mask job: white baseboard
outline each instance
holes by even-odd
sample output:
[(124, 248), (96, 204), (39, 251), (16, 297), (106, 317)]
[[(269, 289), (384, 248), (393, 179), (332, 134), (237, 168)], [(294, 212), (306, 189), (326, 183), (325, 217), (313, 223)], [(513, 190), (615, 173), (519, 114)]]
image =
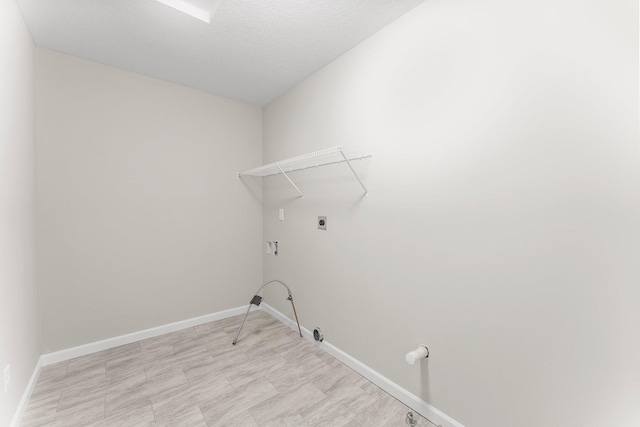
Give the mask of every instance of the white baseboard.
[(63, 361), (112, 348), (172, 332), (242, 314), (247, 311), (245, 306), (235, 308), (168, 324), (99, 341), (55, 352), (45, 354), (41, 356), (41, 361), (42, 367)]
[[(246, 307), (235, 308), (157, 327), (87, 344), (55, 352), (42, 355), (39, 359), (26, 389), (11, 422), (10, 427), (17, 427), (22, 417), (24, 410), (36, 384), (41, 368), (48, 365), (130, 343), (176, 331), (246, 313)], [(319, 343), (315, 342), (312, 332), (305, 327), (301, 327), (303, 335), (306, 339), (372, 382), (395, 398), (432, 422), (443, 427), (464, 427), (463, 425), (356, 359), (326, 341)], [(264, 302), (259, 307), (292, 329), (297, 331), (297, 326), (295, 322)]]
[[(314, 340), (312, 332), (305, 327), (301, 327), (302, 331), (304, 337), (318, 347), (363, 376), (392, 396), (435, 424), (444, 427), (464, 427), (463, 425), (400, 386), (338, 348), (334, 346), (326, 341), (319, 343)], [(297, 323), (262, 301), (261, 307), (264, 311), (271, 315), (292, 329), (297, 331)]]
[(10, 427), (18, 427), (24, 413), (27, 404), (31, 396), (37, 382), (40, 372), (42, 365), (42, 356), (40, 356), (37, 362), (29, 382), (14, 414), (13, 418), (11, 422)]
[(59, 351), (41, 355), (37, 362), (30, 380), (14, 414), (10, 427), (18, 427), (24, 413), (24, 411), (34, 389), (42, 367), (63, 361), (115, 347), (153, 337), (226, 318), (242, 314), (246, 312), (246, 307), (239, 307), (222, 311), (165, 325), (95, 342)]

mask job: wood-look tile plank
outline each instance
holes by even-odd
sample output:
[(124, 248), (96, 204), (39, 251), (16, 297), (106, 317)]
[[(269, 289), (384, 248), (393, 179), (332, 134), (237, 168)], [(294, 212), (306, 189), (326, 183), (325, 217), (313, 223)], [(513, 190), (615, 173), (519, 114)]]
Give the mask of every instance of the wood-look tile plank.
[(106, 367), (88, 364), (82, 369), (70, 370), (64, 378), (59, 381), (59, 386), (61, 393), (59, 403), (57, 409), (58, 412), (73, 408), (98, 399), (104, 399), (104, 397), (108, 382), (106, 378)]
[(224, 427), (259, 427), (259, 426), (248, 411), (243, 411), (232, 417), (228, 419), (224, 422)]
[(42, 367), (38, 377), (37, 385), (46, 384), (44, 383), (54, 382), (61, 377), (63, 377), (67, 374), (69, 363), (69, 361), (65, 361)]
[(387, 395), (377, 400), (363, 411), (361, 411), (349, 422), (344, 427), (359, 427), (364, 425), (374, 427), (380, 427), (397, 424), (402, 425), (407, 409), (403, 413), (404, 406), (390, 396)]
[(260, 377), (238, 387), (235, 387), (225, 394), (201, 403), (199, 405), (207, 423), (210, 427), (223, 425), (237, 415), (258, 404), (278, 394), (277, 390), (265, 379)]
[(91, 400), (85, 400), (65, 410), (58, 410), (58, 411), (52, 421), (45, 425), (53, 427), (67, 427), (86, 426), (104, 417), (105, 404), (104, 397), (99, 397)]
[(279, 393), (286, 394), (294, 391), (303, 385), (310, 382), (306, 374), (305, 365), (297, 363), (284, 361), (286, 362), (272, 366), (264, 373), (264, 377), (277, 389)]
[(260, 426), (267, 427), (311, 427), (300, 415), (296, 414), (295, 415), (286, 415), (276, 419), (261, 422)]
[(344, 405), (337, 403), (326, 397), (310, 407), (305, 411), (302, 412), (302, 416), (309, 425), (316, 427), (342, 427), (358, 414), (348, 411)]
[(166, 357), (172, 356), (175, 352), (173, 345), (163, 342), (140, 342), (141, 352), (131, 363), (138, 363), (144, 365), (159, 361)]
[(105, 417), (111, 417), (127, 411), (141, 409), (145, 407), (151, 406), (151, 402), (149, 398), (146, 389), (147, 379), (144, 373), (139, 372), (127, 377), (120, 379), (105, 390)]
[[(253, 309), (248, 317), (237, 345), (231, 345), (244, 315), (204, 324), (63, 362), (43, 368), (22, 420), (22, 426), (140, 426), (265, 427), (273, 426), (382, 427), (404, 425), (404, 417), (408, 408), (350, 369), (263, 311)], [(434, 427), (423, 418), (419, 417), (419, 425)]]
[(20, 425), (24, 427), (39, 426), (43, 426), (52, 422), (56, 415), (56, 414), (61, 392), (58, 390), (57, 392), (46, 394), (40, 392), (39, 397), (34, 399), (33, 394), (35, 394), (37, 390), (37, 385), (27, 406)]
[(283, 358), (276, 354), (271, 354), (256, 358), (250, 358), (244, 362), (238, 364), (223, 371), (224, 374), (231, 384), (235, 386), (240, 386), (264, 375), (268, 370), (280, 365), (283, 365), (287, 363)]
[(115, 363), (132, 358), (140, 353), (140, 344), (136, 342), (134, 343), (128, 344), (109, 349), (69, 360), (68, 369), (68, 373), (76, 371), (83, 371), (89, 368), (94, 368), (100, 366), (106, 367), (106, 363)]
[(287, 420), (295, 417), (326, 397), (325, 394), (312, 384), (306, 383), (292, 392), (287, 394), (277, 394), (250, 408), (249, 412), (261, 425), (269, 423), (279, 422), (283, 423)]
[(209, 333), (205, 335), (200, 335), (203, 342), (212, 357), (227, 356), (231, 354), (236, 354), (243, 353), (247, 349), (246, 345), (239, 347), (232, 344), (234, 337), (230, 336), (222, 331), (218, 331), (218, 333)]
[[(208, 385), (222, 383), (226, 385), (230, 384), (227, 378), (223, 373), (225, 370), (233, 368), (237, 361), (232, 358), (213, 358), (209, 356), (205, 356), (199, 360), (195, 360), (190, 364), (183, 367), (183, 371), (190, 385), (195, 387), (199, 385)], [(241, 355), (245, 358), (244, 354)]]
[(360, 388), (354, 385), (346, 385), (332, 390), (332, 393), (328, 395), (331, 401), (346, 407), (349, 412), (356, 413), (364, 411), (371, 405), (375, 403), (377, 399), (370, 395)]
[(144, 365), (149, 380), (166, 374), (176, 370), (191, 366), (198, 361), (206, 358), (210, 355), (205, 347), (196, 347), (180, 353), (176, 353), (159, 358)]
[(136, 362), (130, 361), (126, 363), (119, 363), (111, 366), (107, 366), (105, 373), (106, 379), (108, 380), (109, 386), (115, 385), (118, 381), (140, 374), (145, 374), (144, 365)]
[(358, 382), (361, 376), (354, 371), (344, 365), (341, 364), (332, 366), (325, 365), (324, 369), (319, 369), (310, 374), (310, 381), (326, 394), (330, 396), (339, 391), (343, 387), (352, 385)]
[(218, 397), (233, 392), (234, 388), (223, 377), (223, 381), (212, 383), (193, 385), (195, 384), (183, 384), (174, 388), (168, 393), (163, 393), (155, 394), (150, 398), (153, 402), (153, 408), (156, 419), (165, 419), (170, 418), (172, 414), (188, 411), (194, 407), (216, 401)]
[(355, 384), (367, 393), (377, 399), (388, 394), (376, 385), (371, 382), (362, 376)]
[(155, 421), (153, 412), (151, 406), (143, 406), (143, 407), (128, 409), (98, 421), (91, 425), (94, 427), (112, 427), (116, 426), (121, 427), (149, 427)]
[(178, 426), (201, 427), (207, 427), (207, 424), (198, 406), (196, 405), (192, 405), (188, 407), (183, 407), (167, 413), (160, 417), (154, 410), (155, 418), (155, 422), (151, 425), (156, 426)]
[(301, 355), (313, 355), (317, 357), (319, 353), (324, 353), (323, 351), (317, 348), (317, 346), (298, 336), (296, 332), (293, 335), (289, 334), (289, 340), (283, 343), (274, 350), (288, 361), (298, 360)]
[[(235, 350), (244, 352), (248, 353), (252, 353), (258, 348), (266, 344), (263, 339), (266, 337), (260, 335), (250, 328), (243, 328), (239, 337), (237, 343), (234, 347), (231, 340), (230, 342)], [(219, 346), (223, 349), (228, 348), (224, 346)], [(211, 354), (214, 355), (213, 348)], [(235, 338), (235, 335), (232, 336)]]

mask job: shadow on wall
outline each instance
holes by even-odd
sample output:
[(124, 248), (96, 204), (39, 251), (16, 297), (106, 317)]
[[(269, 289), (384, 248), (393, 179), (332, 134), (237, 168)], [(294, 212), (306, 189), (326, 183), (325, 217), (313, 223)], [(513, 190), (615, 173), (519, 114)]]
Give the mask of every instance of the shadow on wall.
[(242, 184), (254, 197), (258, 202), (262, 203), (263, 199), (263, 187), (261, 178), (251, 177), (238, 177), (238, 179)]
[(421, 380), (421, 389), (422, 393), (421, 394), (424, 401), (431, 402), (431, 394), (429, 378), (429, 363), (428, 359), (427, 359), (420, 362), (420, 367), (419, 365)]

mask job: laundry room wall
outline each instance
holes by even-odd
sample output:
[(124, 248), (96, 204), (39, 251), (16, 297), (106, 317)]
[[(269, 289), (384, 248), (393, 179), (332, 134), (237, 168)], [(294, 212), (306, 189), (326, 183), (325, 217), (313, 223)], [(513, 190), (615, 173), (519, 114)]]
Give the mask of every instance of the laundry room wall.
[(262, 193), (259, 187), (248, 187), (236, 177), (237, 171), (261, 163), (261, 108), (47, 50), (38, 47), (36, 88), (37, 110), (37, 133), (39, 282), (43, 331), (43, 353), (50, 352), (241, 306), (261, 278)]
[[(426, 1), (264, 108), (264, 163), (336, 146), (372, 154), (370, 159), (353, 163), (370, 193), (368, 198), (344, 163), (290, 174), (305, 195), (301, 199), (283, 176), (265, 178), (264, 241), (279, 241), (279, 256), (264, 254), (264, 280), (281, 279), (292, 288), (301, 322), (308, 328), (321, 327), (328, 341), (461, 423), (473, 427), (560, 425), (564, 426), (611, 425), (628, 427), (640, 425), (640, 368), (637, 362), (640, 284), (640, 166), (638, 130), (638, 3), (632, 1), (488, 0)], [(265, 302), (291, 317), (291, 309), (280, 288), (266, 291)], [(429, 346), (430, 358), (414, 366), (406, 364), (404, 354), (422, 344)], [(327, 230), (318, 230), (317, 216), (327, 216)], [(284, 222), (277, 217), (282, 207)]]
[[(39, 342), (40, 338), (37, 307), (36, 264), (36, 215), (34, 97), (33, 87), (34, 71), (34, 44), (19, 10), (13, 1), (2, 1), (0, 5), (0, 390), (0, 426), (9, 425), (31, 376), (40, 354)], [(9, 367), (9, 384), (5, 386), (4, 372)]]

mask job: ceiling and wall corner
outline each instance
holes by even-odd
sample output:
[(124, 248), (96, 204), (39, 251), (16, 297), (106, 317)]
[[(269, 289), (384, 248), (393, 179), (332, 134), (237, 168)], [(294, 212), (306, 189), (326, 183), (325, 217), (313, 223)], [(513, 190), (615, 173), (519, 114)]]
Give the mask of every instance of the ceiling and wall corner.
[(104, 64), (260, 106), (265, 105), (322, 67), (417, 5), (424, 0), (374, 0), (342, 1), (320, 0), (304, 2), (295, 0), (245, 1), (221, 0), (209, 24), (154, 0), (122, 1), (103, 0), (61, 1), (17, 0), (36, 45)]

